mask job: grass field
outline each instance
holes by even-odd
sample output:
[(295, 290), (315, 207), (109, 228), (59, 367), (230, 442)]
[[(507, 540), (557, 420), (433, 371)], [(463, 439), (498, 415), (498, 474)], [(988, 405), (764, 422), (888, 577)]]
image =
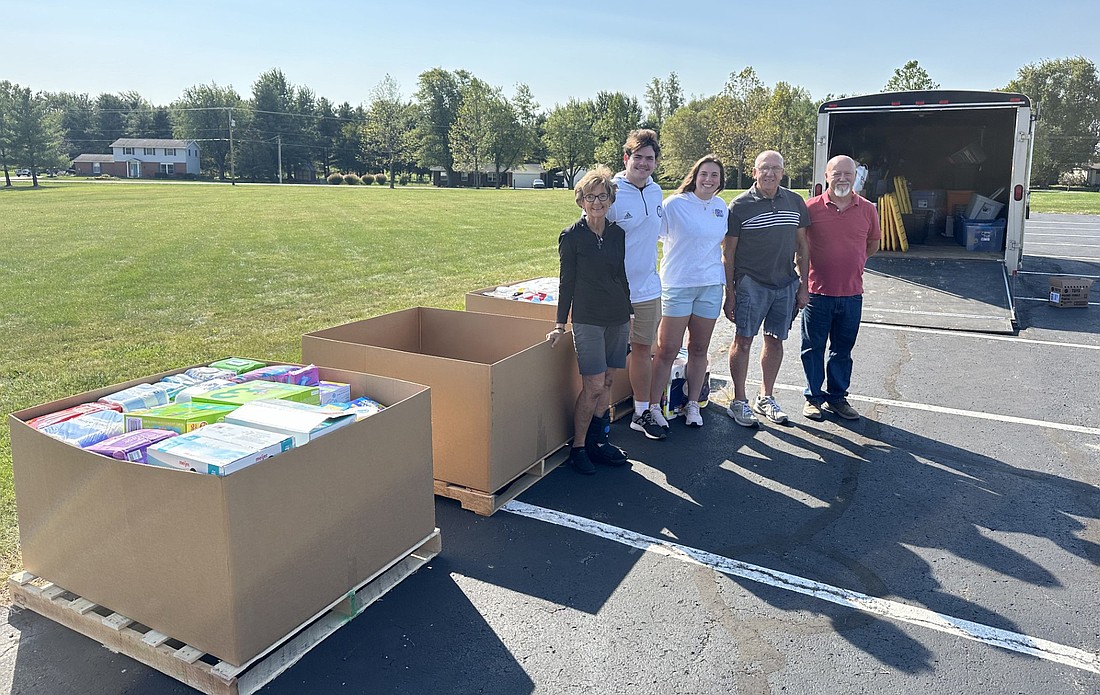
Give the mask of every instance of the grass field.
[(461, 308), (466, 290), (557, 272), (556, 235), (580, 214), (569, 192), (315, 187), (107, 184), (45, 184), (41, 190), (0, 190), (0, 210), (5, 248), (0, 255), (0, 322), (5, 327), (0, 362), (0, 411), (6, 418), (0, 433), (0, 573), (19, 567), (7, 412), (168, 369), (235, 355), (297, 361), (302, 333), (412, 306)]
[[(49, 181), (36, 191), (27, 184), (0, 190), (0, 219), (5, 247), (0, 255), (0, 318), (5, 329), (0, 362), (0, 410), (2, 414), (102, 386), (228, 355), (297, 361), (302, 333), (412, 306), (462, 308), (464, 293), (474, 288), (557, 272), (556, 238), (560, 230), (579, 216), (570, 191), (514, 191), (326, 186), (296, 187), (59, 182)], [(7, 422), (0, 429), (0, 571), (5, 576), (20, 565)], [(1100, 213), (1100, 194), (1045, 192), (1032, 194), (1033, 211)]]

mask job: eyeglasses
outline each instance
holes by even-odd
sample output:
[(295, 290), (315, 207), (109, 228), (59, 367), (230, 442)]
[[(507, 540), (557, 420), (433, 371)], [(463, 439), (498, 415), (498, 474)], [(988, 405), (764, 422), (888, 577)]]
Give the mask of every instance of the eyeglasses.
[(606, 202), (609, 198), (609, 194), (605, 192), (606, 193), (594, 194), (589, 194), (583, 195), (583, 200), (590, 203), (597, 201)]
[(784, 166), (759, 166), (755, 168), (759, 171), (765, 173), (772, 172), (779, 172), (784, 170)]

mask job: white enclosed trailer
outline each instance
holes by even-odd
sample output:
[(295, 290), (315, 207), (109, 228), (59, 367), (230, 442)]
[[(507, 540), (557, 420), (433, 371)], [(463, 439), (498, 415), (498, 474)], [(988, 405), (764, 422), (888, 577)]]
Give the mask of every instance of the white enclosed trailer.
[(951, 229), (950, 217), (956, 210), (939, 210), (923, 243), (911, 245), (908, 252), (880, 252), (868, 264), (863, 320), (897, 324), (1012, 333), (1015, 321), (1013, 289), (1021, 264), (1028, 200), (1034, 116), (1030, 100), (1021, 93), (935, 90), (882, 93), (832, 100), (820, 105), (814, 153), (813, 194), (823, 191), (825, 165), (832, 156), (850, 155), (871, 171), (863, 194), (873, 201), (893, 189), (898, 176), (904, 177), (911, 191), (927, 192), (928, 196), (958, 202), (975, 193), (1003, 204), (996, 217), (1005, 219), (1005, 230), (996, 247), (971, 252), (943, 232)]

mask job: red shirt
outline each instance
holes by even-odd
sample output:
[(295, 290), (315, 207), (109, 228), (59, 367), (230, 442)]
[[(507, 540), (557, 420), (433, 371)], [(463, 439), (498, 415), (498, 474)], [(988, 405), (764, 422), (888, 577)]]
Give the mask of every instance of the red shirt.
[(856, 193), (852, 193), (852, 202), (843, 211), (824, 193), (807, 201), (811, 224), (807, 231), (809, 250), (808, 288), (810, 293), (839, 297), (861, 295), (863, 291), (862, 275), (867, 258), (867, 245), (869, 240), (879, 240), (881, 236), (878, 214), (874, 205)]

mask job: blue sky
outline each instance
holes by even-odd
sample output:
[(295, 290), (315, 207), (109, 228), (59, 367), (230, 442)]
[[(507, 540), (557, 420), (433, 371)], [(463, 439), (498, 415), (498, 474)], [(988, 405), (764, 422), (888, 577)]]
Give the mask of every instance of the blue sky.
[(167, 105), (191, 85), (213, 83), (232, 86), (246, 98), (260, 73), (278, 66), (292, 84), (306, 86), (335, 102), (363, 103), (388, 72), (411, 97), (419, 74), (429, 68), (464, 69), (511, 94), (518, 82), (526, 82), (544, 110), (573, 97), (591, 99), (600, 90), (621, 91), (641, 99), (649, 79), (675, 71), (687, 96), (717, 94), (731, 73), (751, 65), (769, 87), (781, 80), (806, 88), (814, 98), (879, 91), (897, 67), (914, 58), (945, 88), (984, 89), (1003, 87), (1025, 63), (1081, 55), (1100, 65), (1100, 0), (965, 2), (928, 1), (861, 3), (696, 3), (634, 1), (589, 3), (528, 1), (496, 2), (358, 2), (216, 1), (8, 0), (2, 10), (6, 50), (0, 77), (38, 90), (99, 94), (135, 90), (157, 105)]

